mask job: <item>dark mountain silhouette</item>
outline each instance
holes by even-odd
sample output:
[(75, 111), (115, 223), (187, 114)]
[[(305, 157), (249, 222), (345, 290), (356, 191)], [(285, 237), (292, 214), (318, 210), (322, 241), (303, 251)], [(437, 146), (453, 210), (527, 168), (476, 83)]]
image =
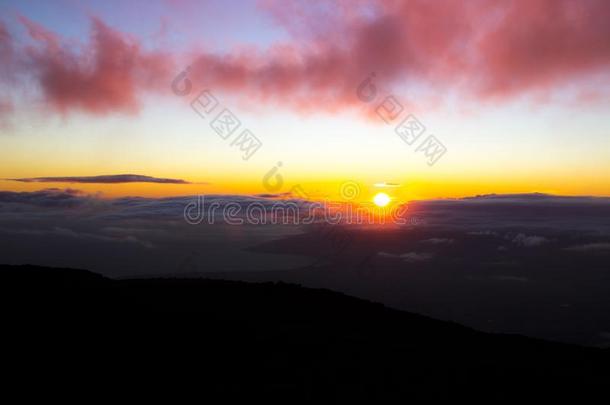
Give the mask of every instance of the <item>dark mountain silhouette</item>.
[(610, 353), (606, 350), (556, 343), (517, 336), (488, 334), (454, 324), (392, 309), (334, 292), (281, 283), (259, 283), (198, 279), (154, 279), (112, 280), (87, 271), (26, 266), (0, 266), (0, 297), (2, 308), (4, 385), (26, 395), (33, 393), (70, 395), (85, 390), (88, 398), (117, 393), (124, 387), (135, 397), (169, 394), (174, 398), (193, 392), (199, 398), (216, 397), (216, 403), (238, 400), (242, 403), (263, 397), (267, 402), (296, 403), (414, 403), (459, 399), (492, 403), (513, 400), (572, 400), (581, 402), (607, 394), (607, 384), (610, 379)]

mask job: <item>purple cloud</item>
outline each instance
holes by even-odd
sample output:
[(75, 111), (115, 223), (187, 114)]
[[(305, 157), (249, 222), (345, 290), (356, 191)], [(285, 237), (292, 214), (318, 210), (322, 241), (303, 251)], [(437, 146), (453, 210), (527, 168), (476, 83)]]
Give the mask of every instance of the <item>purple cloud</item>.
[(131, 183), (135, 182), (146, 183), (179, 184), (193, 184), (181, 179), (159, 178), (149, 176), (130, 174), (121, 174), (119, 175), (82, 176), (52, 177), (45, 177), (25, 178), (9, 179), (13, 181), (26, 182), (57, 183), (101, 183), (108, 184)]

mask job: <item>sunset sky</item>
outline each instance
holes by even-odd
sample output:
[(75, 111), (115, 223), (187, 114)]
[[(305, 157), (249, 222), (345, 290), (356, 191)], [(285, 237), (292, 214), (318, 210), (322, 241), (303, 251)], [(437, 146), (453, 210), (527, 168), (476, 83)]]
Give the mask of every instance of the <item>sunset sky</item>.
[[(555, 194), (610, 196), (610, 1), (337, 1), (129, 1), (0, 1), (0, 190), (31, 191), (54, 187), (77, 189), (107, 197), (288, 192), (299, 183), (312, 198), (335, 198), (343, 181), (361, 183), (365, 199), (384, 183), (386, 192), (402, 200), (482, 194), (542, 192)], [(425, 126), (425, 133), (410, 146), (394, 132), (397, 125), (411, 113)], [(242, 124), (226, 141), (209, 124), (227, 107)], [(207, 88), (220, 105), (204, 119), (191, 108), (191, 101)], [(232, 142), (246, 128), (263, 143), (248, 160)], [(387, 124), (375, 111), (387, 96), (392, 96), (404, 107), (400, 115)], [(418, 145), (433, 134), (447, 150), (432, 166)], [(115, 176), (123, 173), (152, 177), (148, 182), (92, 182), (87, 176)], [(191, 91), (181, 96), (172, 89), (172, 81), (187, 68)], [(277, 189), (264, 188), (263, 177), (277, 165), (284, 184)], [(374, 72), (375, 98), (368, 102), (359, 97), (359, 87)], [(31, 181), (42, 177), (78, 177), (67, 181)]]

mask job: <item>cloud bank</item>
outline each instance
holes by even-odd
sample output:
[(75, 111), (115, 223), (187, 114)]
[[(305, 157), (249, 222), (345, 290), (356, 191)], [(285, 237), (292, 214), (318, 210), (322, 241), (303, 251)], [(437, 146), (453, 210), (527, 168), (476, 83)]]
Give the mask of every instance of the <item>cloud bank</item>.
[[(574, 196), (558, 196), (537, 193), (523, 194), (487, 195), (463, 198), (413, 201), (408, 204), (408, 214), (418, 218), (423, 218), (428, 226), (450, 226), (467, 229), (470, 235), (497, 235), (497, 230), (501, 228), (521, 227), (567, 230), (586, 230), (606, 233), (610, 233), (610, 224), (605, 218), (610, 217), (610, 198), (604, 197)], [(524, 235), (513, 242), (524, 246), (542, 242)]]

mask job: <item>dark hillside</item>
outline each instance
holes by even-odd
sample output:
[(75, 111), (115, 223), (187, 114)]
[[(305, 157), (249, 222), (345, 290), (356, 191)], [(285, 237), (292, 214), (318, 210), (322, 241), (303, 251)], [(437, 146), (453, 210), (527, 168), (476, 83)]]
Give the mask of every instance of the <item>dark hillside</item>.
[(520, 337), (482, 333), (461, 326), (387, 308), (381, 305), (328, 291), (278, 283), (253, 283), (198, 279), (112, 280), (86, 271), (25, 266), (1, 266), (0, 281), (4, 344), (4, 368), (8, 373), (7, 386), (21, 387), (26, 394), (46, 387), (65, 395), (77, 387), (92, 387), (99, 393), (126, 386), (145, 396), (172, 389), (176, 396), (194, 390), (200, 399), (210, 396), (247, 401), (257, 396), (284, 403), (373, 403), (464, 399), (493, 401), (511, 399), (572, 399), (579, 402), (597, 395), (607, 395), (607, 384), (610, 379), (610, 358), (607, 350), (567, 345)]

